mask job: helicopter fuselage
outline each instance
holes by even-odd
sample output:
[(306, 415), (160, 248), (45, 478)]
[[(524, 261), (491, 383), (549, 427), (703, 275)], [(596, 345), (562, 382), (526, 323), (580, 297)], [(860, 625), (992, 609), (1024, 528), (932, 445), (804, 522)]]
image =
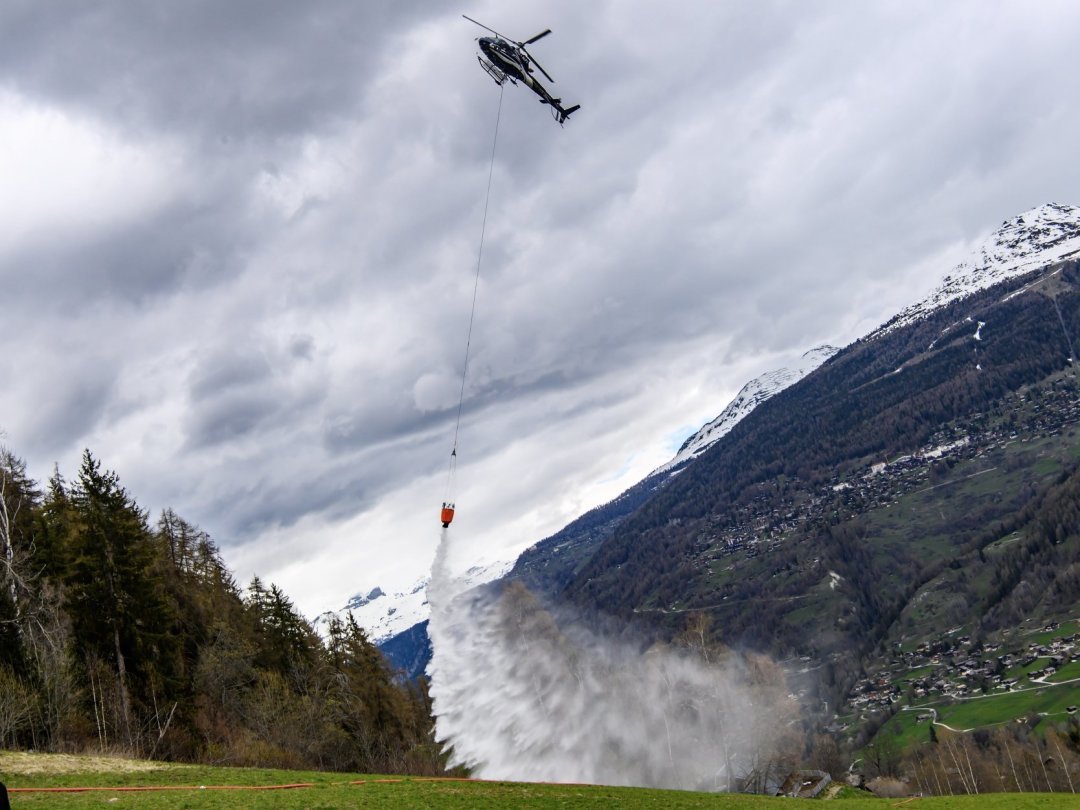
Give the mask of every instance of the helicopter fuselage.
[(478, 42), (480, 49), (492, 64), (515, 80), (521, 81), (531, 88), (536, 89), (536, 83), (529, 74), (528, 59), (514, 46), (502, 39), (481, 37)]

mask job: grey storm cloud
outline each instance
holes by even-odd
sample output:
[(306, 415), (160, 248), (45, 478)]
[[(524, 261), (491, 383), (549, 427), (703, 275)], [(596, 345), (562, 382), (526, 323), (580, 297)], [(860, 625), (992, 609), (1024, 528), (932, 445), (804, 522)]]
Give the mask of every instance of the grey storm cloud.
[(266, 381), (274, 373), (267, 356), (251, 347), (245, 347), (235, 350), (226, 350), (204, 359), (194, 371), (190, 381), (190, 392), (193, 399), (200, 399), (207, 396), (219, 394), (224, 390), (239, 387), (244, 387)]
[[(260, 431), (269, 435), (301, 420), (313, 418), (325, 396), (324, 385), (307, 377), (307, 365), (316, 350), (313, 338), (293, 336), (279, 346), (269, 342), (229, 344), (208, 349), (198, 360), (188, 379), (188, 416), (186, 424), (187, 445), (193, 449), (227, 444)], [(297, 371), (302, 379), (296, 382)]]
[(190, 447), (198, 447), (220, 444), (246, 436), (259, 427), (277, 410), (278, 402), (271, 391), (250, 390), (228, 393), (214, 398), (211, 403), (200, 408), (192, 414), (188, 431)]
[[(425, 573), (435, 546), (422, 512), (440, 499), (454, 429), (490, 165), (491, 190), (460, 431), (464, 554), (506, 556), (630, 485), (683, 439), (674, 428), (714, 417), (744, 382), (817, 344), (851, 341), (929, 290), (974, 241), (1008, 217), (1047, 201), (1080, 203), (1078, 72), (1073, 68), (1080, 9), (1068, 2), (750, 2), (657, 4), (636, 0), (495, 4), (364, 2), (16, 2), (0, 6), (0, 177), (19, 179), (0, 184), (1, 430), (38, 476), (73, 468), (87, 446), (150, 508), (171, 506), (212, 532), (226, 551), (286, 587), (306, 609), (329, 607), (360, 587), (397, 587), (379, 572)], [(531, 52), (557, 80), (551, 89), (583, 109), (561, 130), (527, 88), (495, 86), (474, 61), (476, 29), (462, 11), (517, 39), (553, 29)]]
[(35, 429), (27, 438), (30, 445), (41, 450), (54, 452), (80, 440), (94, 429), (104, 416), (114, 394), (111, 371), (106, 367), (96, 366), (75, 375), (66, 375), (62, 380), (53, 380), (48, 387), (38, 387), (31, 395), (37, 409)]
[(0, 266), (0, 275), (9, 291), (34, 304), (79, 309), (94, 301), (119, 302), (144, 306), (184, 289), (204, 290), (208, 295), (243, 269), (243, 253), (254, 237), (243, 222), (227, 220), (229, 198), (216, 200), (211, 208), (204, 202), (194, 205), (174, 205), (140, 222), (138, 227), (100, 235), (74, 236), (68, 241), (45, 240), (29, 245), (5, 267)]
[(435, 425), (445, 424), (450, 416), (450, 411), (423, 414), (414, 412), (404, 392), (398, 401), (383, 401), (371, 404), (360, 402), (340, 413), (330, 416), (323, 434), (324, 445), (329, 453), (338, 453), (377, 446), (421, 433)]
[[(325, 514), (332, 519), (346, 517), (371, 502), (372, 496), (367, 492), (365, 479), (348, 478), (323, 472), (315, 474), (305, 482), (305, 486), (297, 487), (295, 482), (276, 480), (270, 477), (256, 477), (248, 481), (248, 486), (219, 493), (209, 501), (215, 513), (224, 517), (220, 525), (236, 540), (249, 540), (257, 538), (260, 530), (273, 526), (290, 528), (305, 514)], [(349, 509), (341, 508), (344, 502), (349, 502)]]
[(28, 0), (6, 4), (0, 16), (0, 70), (23, 92), (78, 106), (134, 126), (186, 131), (220, 139), (298, 135), (357, 111), (385, 49), (396, 33), (422, 15), (436, 11), (439, 4), (409, 4), (383, 0), (361, 4), (318, 2), (299, 10), (294, 3), (239, 0), (225, 4), (204, 1), (181, 3), (153, 0), (132, 5), (124, 2), (66, 2), (43, 4)]

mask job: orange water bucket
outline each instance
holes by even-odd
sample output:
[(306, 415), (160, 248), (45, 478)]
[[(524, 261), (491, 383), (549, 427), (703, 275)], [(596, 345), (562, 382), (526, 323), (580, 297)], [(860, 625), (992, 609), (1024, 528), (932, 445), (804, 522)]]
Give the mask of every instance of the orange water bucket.
[(453, 503), (444, 503), (442, 507), (440, 519), (442, 523), (443, 528), (448, 528), (453, 519), (455, 510)]

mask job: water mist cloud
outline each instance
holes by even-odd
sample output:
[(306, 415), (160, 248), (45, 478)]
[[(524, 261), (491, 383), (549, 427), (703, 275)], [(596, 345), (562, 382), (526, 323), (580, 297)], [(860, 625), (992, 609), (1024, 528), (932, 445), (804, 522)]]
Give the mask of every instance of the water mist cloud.
[(589, 783), (723, 791), (745, 787), (749, 781), (765, 782), (785, 767), (779, 754), (791, 738), (796, 707), (785, 688), (780, 670), (765, 660), (727, 654), (712, 663), (681, 649), (655, 645), (646, 650), (630, 642), (604, 636), (571, 619), (548, 612), (521, 583), (512, 583), (497, 593), (492, 589), (463, 590), (446, 569), (447, 534), (444, 530), (429, 586), (433, 659), (429, 669), (439, 739), (453, 745), (454, 763), (470, 766), (474, 776), (492, 779)]

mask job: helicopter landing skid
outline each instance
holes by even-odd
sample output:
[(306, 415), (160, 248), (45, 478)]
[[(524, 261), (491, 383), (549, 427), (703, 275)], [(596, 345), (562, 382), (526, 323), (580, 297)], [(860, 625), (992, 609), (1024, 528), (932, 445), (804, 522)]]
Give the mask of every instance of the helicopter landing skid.
[(476, 57), (481, 66), (496, 83), (497, 85), (502, 86), (509, 76), (493, 64), (479, 56)]

